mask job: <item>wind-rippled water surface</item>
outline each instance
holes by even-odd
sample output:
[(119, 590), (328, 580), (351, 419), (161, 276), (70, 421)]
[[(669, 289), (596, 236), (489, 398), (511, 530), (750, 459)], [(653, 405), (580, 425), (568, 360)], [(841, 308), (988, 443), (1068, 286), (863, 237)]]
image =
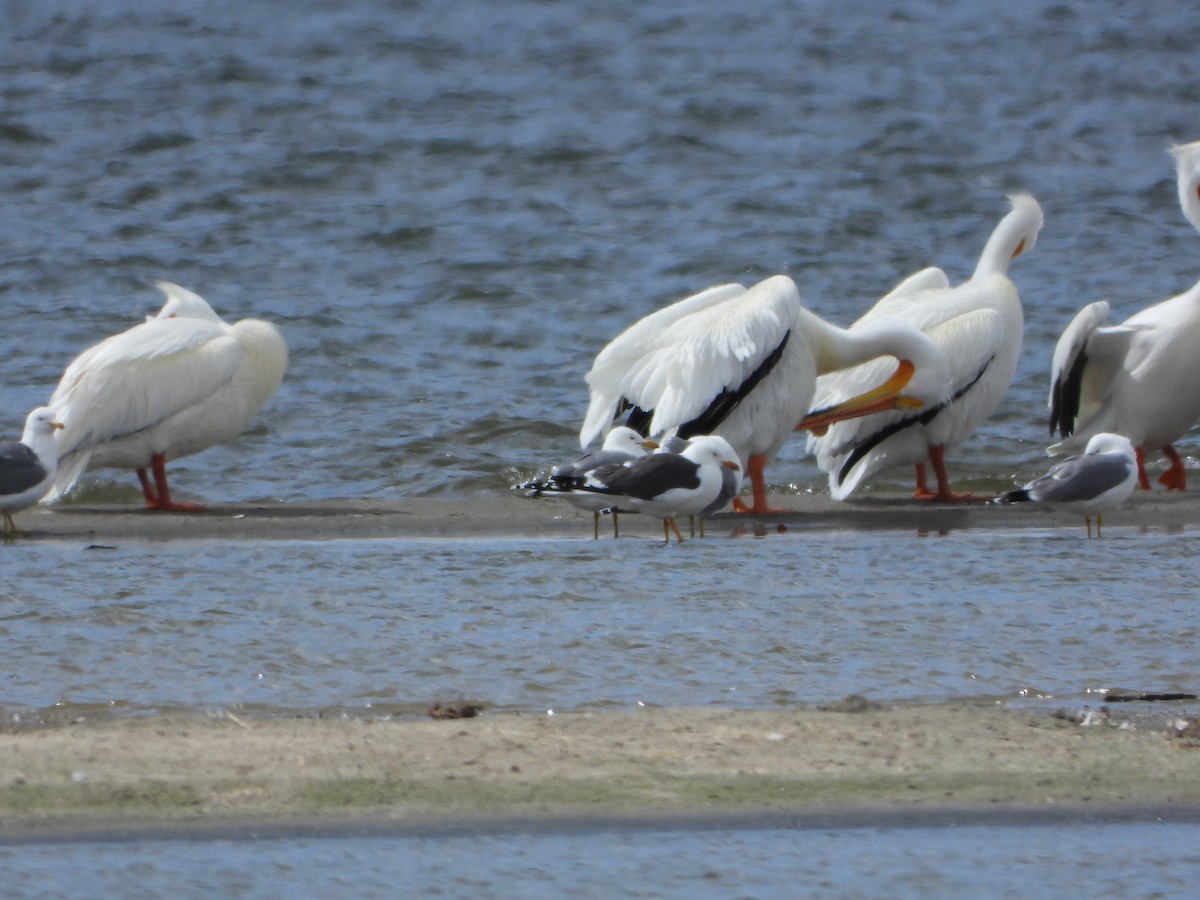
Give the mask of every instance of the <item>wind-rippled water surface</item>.
[[(991, 9), (921, 0), (890, 10), (828, 2), (665, 3), (279, 2), (4, 2), (0, 62), (0, 292), (9, 316), (0, 343), (5, 389), (0, 428), (12, 435), (81, 349), (137, 321), (161, 302), (149, 284), (163, 277), (202, 292), (225, 317), (265, 316), (284, 328), (292, 365), (282, 390), (241, 439), (176, 464), (178, 489), (211, 502), (492, 492), (571, 453), (584, 404), (583, 373), (606, 340), (643, 313), (714, 283), (789, 272), (815, 311), (846, 325), (903, 275), (933, 262), (964, 279), (1015, 189), (1031, 190), (1047, 210), (1038, 248), (1012, 266), (1027, 307), (1027, 341), (1011, 397), (951, 464), (958, 479), (1000, 487), (1039, 468), (1046, 435), (1044, 400), (1052, 341), (1081, 304), (1108, 296), (1120, 316), (1194, 282), (1197, 236), (1177, 210), (1168, 143), (1200, 138), (1195, 112), (1200, 21), (1177, 4), (1011, 2)], [(797, 438), (769, 474), (780, 486), (821, 484)], [(92, 477), (121, 488), (91, 496), (136, 498), (129, 474), (98, 472)]]
[[(157, 278), (198, 290), (228, 319), (263, 316), (284, 329), (292, 362), (281, 391), (239, 439), (173, 465), (176, 493), (210, 502), (487, 494), (573, 453), (591, 357), (635, 317), (712, 284), (789, 273), (814, 312), (847, 325), (902, 276), (931, 263), (966, 278), (1013, 190), (1032, 191), (1047, 212), (1038, 246), (1011, 268), (1027, 307), (1025, 345), (1010, 397), (949, 464), (959, 485), (995, 490), (1044, 469), (1046, 374), (1055, 337), (1082, 303), (1107, 296), (1120, 318), (1197, 280), (1197, 236), (1177, 210), (1168, 144), (1199, 139), (1200, 18), (1175, 1), (850, 4), (838, 2), (440, 2), (0, 1), (0, 296), (6, 315), (0, 338), (0, 431), (12, 437), (79, 351), (158, 308)], [(1193, 535), (1115, 528), (1100, 543), (1066, 532), (792, 535), (663, 547), (647, 541), (126, 542), (112, 549), (30, 541), (3, 549), (0, 637), (4, 650), (0, 711), (23, 718), (183, 708), (414, 713), (438, 698), (471, 697), (498, 709), (626, 708), (638, 703), (768, 707), (861, 693), (877, 699), (1034, 698), (1075, 706), (1105, 687), (1196, 688)], [(245, 896), (434, 894), (603, 895), (593, 884), (637, 886), (651, 870), (665, 879), (641, 895), (756, 895), (809, 884), (811, 895), (1188, 895), (1194, 827), (1173, 829), (942, 830), (905, 842), (894, 831), (654, 836), (654, 840), (207, 843), (23, 848), (3, 854), (7, 890), (49, 896), (91, 892)], [(795, 439), (768, 476), (802, 494), (822, 485)], [(139, 502), (132, 475), (98, 472), (82, 496)], [(1128, 855), (1088, 856), (1105, 842)]]
[(4, 710), (26, 720), (62, 714), (133, 713), (171, 708), (277, 710), (375, 715), (419, 714), (432, 702), (469, 698), (493, 709), (529, 711), (677, 706), (784, 707), (837, 700), (854, 692), (885, 701), (937, 701), (963, 697), (1071, 708), (1101, 701), (1107, 688), (1182, 692), (1200, 682), (1194, 651), (1200, 635), (1194, 613), (1192, 536), (1112, 528), (1101, 542), (1070, 531), (957, 532), (941, 537), (899, 533), (811, 533), (736, 540), (721, 534), (671, 547), (643, 539), (265, 542), (248, 546), (217, 542), (137, 543), (107, 549), (45, 543), (26, 547), (0, 596), (0, 638), (5, 648)]
[(90, 893), (124, 896), (135, 883), (140, 894), (194, 897), (381, 896), (400, 894), (458, 898), (500, 894), (530, 898), (584, 897), (695, 898), (762, 897), (785, 893), (813, 898), (962, 896), (1072, 898), (1080, 896), (1191, 898), (1197, 860), (1194, 823), (1103, 823), (1079, 826), (896, 828), (725, 829), (671, 830), (632, 829), (559, 834), (545, 832), (431, 837), (315, 839), (26, 846), (0, 850), (8, 886), (19, 895), (55, 898)]

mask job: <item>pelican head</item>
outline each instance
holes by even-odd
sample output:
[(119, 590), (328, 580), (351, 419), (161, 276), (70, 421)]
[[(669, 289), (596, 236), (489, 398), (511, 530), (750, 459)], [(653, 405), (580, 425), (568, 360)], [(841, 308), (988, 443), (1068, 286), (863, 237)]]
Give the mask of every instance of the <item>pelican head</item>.
[(1170, 151), (1176, 162), (1178, 191), (1180, 204), (1185, 216), (1197, 230), (1200, 230), (1200, 141), (1174, 146)]
[(155, 318), (159, 319), (178, 318), (200, 319), (218, 323), (222, 321), (208, 303), (199, 295), (178, 285), (165, 281), (160, 281), (155, 284), (167, 297), (167, 301)]
[(1032, 250), (1036, 245), (1038, 235), (1043, 224), (1043, 213), (1041, 207), (1033, 196), (1027, 193), (1018, 193), (1008, 196), (1012, 206), (1011, 219), (1014, 223), (1016, 243), (1012, 251), (1010, 259)]

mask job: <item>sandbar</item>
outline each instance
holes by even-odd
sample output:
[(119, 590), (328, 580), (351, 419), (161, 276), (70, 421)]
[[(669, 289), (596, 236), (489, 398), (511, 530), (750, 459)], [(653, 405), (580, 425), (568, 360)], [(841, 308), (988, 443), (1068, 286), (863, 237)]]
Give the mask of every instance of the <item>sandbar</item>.
[[(593, 539), (593, 516), (559, 501), (527, 499), (515, 494), (499, 493), (467, 497), (427, 497), (393, 500), (351, 499), (310, 502), (215, 503), (202, 513), (151, 512), (132, 505), (72, 503), (36, 508), (17, 514), (18, 525), (29, 533), (18, 539), (105, 541), (120, 539), (175, 540), (251, 539), (314, 540), (349, 539), (558, 538)], [(996, 531), (1018, 528), (1074, 530), (1086, 540), (1084, 518), (1029, 504), (995, 506), (981, 502), (958, 504), (923, 503), (898, 495), (875, 495), (840, 503), (820, 494), (773, 496), (787, 511), (758, 517), (725, 511), (705, 520), (706, 537), (762, 535), (783, 531), (851, 531), (882, 530), (943, 533), (959, 530)], [(1179, 530), (1200, 525), (1200, 503), (1193, 494), (1142, 493), (1105, 517), (1106, 527)], [(627, 538), (662, 538), (662, 522), (646, 516), (621, 514), (620, 535)], [(612, 539), (612, 526), (609, 517), (601, 517), (600, 538)], [(689, 537), (687, 522), (680, 526)]]
[(229, 710), (5, 726), (0, 732), (0, 843), (237, 835), (427, 834), (549, 828), (716, 827), (872, 825), (1009, 820), (1023, 822), (1151, 817), (1200, 821), (1200, 742), (1175, 703), (1154, 710), (1020, 711), (993, 704), (885, 705), (852, 699), (825, 707), (766, 710), (645, 708), (638, 711), (542, 713), (483, 712), (468, 718), (303, 716), (255, 718)]

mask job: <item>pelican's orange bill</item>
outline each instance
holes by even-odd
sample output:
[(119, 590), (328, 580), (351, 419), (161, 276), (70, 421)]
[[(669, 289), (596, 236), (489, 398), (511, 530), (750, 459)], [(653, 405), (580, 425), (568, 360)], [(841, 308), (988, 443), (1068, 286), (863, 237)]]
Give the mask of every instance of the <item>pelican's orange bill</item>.
[(830, 426), (838, 422), (898, 408), (913, 409), (923, 406), (922, 401), (912, 397), (904, 397), (899, 394), (912, 378), (915, 372), (915, 365), (907, 360), (900, 360), (896, 370), (890, 378), (876, 388), (837, 404), (810, 412), (796, 425), (795, 430), (807, 430), (819, 435), (824, 434)]

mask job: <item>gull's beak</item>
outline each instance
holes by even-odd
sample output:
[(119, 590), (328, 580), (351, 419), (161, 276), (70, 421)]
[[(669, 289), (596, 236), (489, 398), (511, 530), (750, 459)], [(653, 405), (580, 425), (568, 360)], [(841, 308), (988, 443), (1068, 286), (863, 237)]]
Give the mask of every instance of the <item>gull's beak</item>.
[(872, 390), (832, 406), (810, 412), (797, 425), (795, 430), (807, 430), (819, 435), (824, 434), (830, 426), (838, 422), (894, 409), (915, 409), (923, 406), (922, 401), (912, 397), (900, 396), (900, 392), (909, 382), (915, 373), (914, 363), (901, 359), (895, 373), (885, 382)]
[(60, 430), (65, 428), (64, 424), (60, 422), (51, 422), (50, 426), (52, 430)]
[(726, 468), (736, 471), (740, 471), (741, 467), (739, 463), (731, 460), (722, 460), (721, 465)]
[(652, 440), (646, 440), (641, 442), (640, 441), (640, 446), (649, 451), (657, 450), (660, 446), (659, 442)]

